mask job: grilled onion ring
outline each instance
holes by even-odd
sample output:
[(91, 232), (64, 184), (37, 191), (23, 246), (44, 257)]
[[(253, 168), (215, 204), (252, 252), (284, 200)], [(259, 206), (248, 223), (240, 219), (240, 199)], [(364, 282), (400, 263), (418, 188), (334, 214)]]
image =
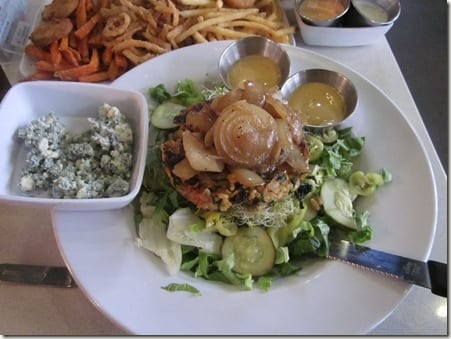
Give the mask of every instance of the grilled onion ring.
[(214, 144), (218, 153), (227, 163), (248, 168), (254, 168), (266, 163), (271, 154), (271, 150), (278, 140), (277, 125), (274, 118), (266, 111), (262, 108), (256, 105), (247, 103), (245, 100), (240, 100), (226, 107), (216, 121), (214, 127)]

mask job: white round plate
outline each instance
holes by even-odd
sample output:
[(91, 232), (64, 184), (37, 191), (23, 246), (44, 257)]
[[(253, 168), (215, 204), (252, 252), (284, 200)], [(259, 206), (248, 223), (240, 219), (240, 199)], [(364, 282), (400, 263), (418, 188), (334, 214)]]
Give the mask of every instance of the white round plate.
[[(261, 290), (241, 291), (232, 286), (195, 279), (184, 273), (169, 277), (160, 260), (149, 252), (135, 245), (135, 227), (130, 207), (119, 210), (103, 212), (54, 212), (54, 230), (61, 252), (75, 279), (92, 303), (119, 325), (134, 334), (169, 335), (268, 335), (361, 334), (368, 332), (392, 312), (406, 295), (411, 285), (338, 262), (322, 260), (300, 272), (298, 276), (278, 279), (267, 293)], [(341, 72), (353, 81), (359, 93), (359, 101), (356, 113), (350, 123), (356, 136), (366, 136), (366, 145), (359, 163), (360, 169), (377, 171), (384, 168), (393, 173), (393, 182), (381, 188), (373, 198), (365, 198), (361, 207), (370, 209), (370, 221), (374, 228), (372, 240), (366, 245), (382, 250), (422, 260), (427, 259), (432, 245), (436, 222), (436, 194), (430, 165), (421, 143), (399, 109), (375, 86), (355, 72), (320, 55), (296, 47), (286, 46), (292, 63), (291, 72), (307, 68), (326, 68)], [(113, 87), (138, 90), (147, 95), (149, 87), (162, 83), (171, 91), (179, 80), (191, 79), (197, 82), (219, 82), (217, 63), (221, 52), (229, 42), (216, 42), (183, 48), (153, 59), (131, 70), (113, 83)], [(196, 296), (183, 292), (171, 293), (160, 288), (174, 282), (190, 284), (199, 289), (202, 295)]]

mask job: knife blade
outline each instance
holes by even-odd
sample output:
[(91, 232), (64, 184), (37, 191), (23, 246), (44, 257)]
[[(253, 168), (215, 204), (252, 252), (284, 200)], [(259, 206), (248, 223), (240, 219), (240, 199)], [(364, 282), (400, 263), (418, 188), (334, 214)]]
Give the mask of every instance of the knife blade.
[(58, 266), (24, 265), (26, 264), (13, 264), (5, 263), (0, 265), (0, 281), (29, 284), (40, 285), (48, 285), (60, 287), (77, 287), (69, 271), (66, 267)]
[(358, 267), (362, 267), (378, 273), (381, 273), (392, 278), (403, 280), (403, 281), (430, 289), (432, 293), (443, 297), (447, 297), (447, 264), (431, 260), (425, 262), (393, 254), (369, 248), (365, 246), (353, 244), (347, 241), (342, 240), (340, 241), (334, 241), (329, 244), (329, 249), (328, 258), (338, 260)]

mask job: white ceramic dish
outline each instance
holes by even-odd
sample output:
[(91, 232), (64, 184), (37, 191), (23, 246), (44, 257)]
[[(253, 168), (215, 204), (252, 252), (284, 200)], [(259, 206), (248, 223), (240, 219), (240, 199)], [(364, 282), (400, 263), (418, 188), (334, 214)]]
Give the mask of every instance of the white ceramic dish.
[[(388, 316), (408, 293), (410, 285), (338, 262), (323, 260), (303, 269), (298, 275), (277, 280), (269, 292), (238, 290), (232, 286), (195, 279), (183, 273), (173, 276), (168, 275), (161, 261), (149, 252), (135, 245), (135, 227), (131, 210), (125, 208), (120, 210), (88, 213), (56, 212), (53, 216), (53, 227), (59, 248), (77, 283), (92, 303), (117, 324), (134, 334), (162, 335), (305, 335), (324, 334), (345, 335), (366, 333)], [(291, 73), (308, 68), (327, 68), (343, 73), (353, 81), (359, 93), (359, 104), (350, 122), (356, 135), (366, 135), (367, 143), (358, 167), (364, 170), (385, 168), (393, 172), (393, 182), (381, 189), (375, 197), (364, 200), (360, 207), (369, 209), (374, 227), (373, 238), (367, 245), (386, 251), (423, 260), (429, 256), (436, 225), (436, 193), (429, 161), (421, 143), (403, 115), (390, 99), (371, 83), (353, 71), (321, 55), (289, 45), (286, 49), (291, 59)], [(131, 88), (146, 93), (149, 87), (163, 83), (172, 91), (177, 81), (187, 78), (202, 82), (215, 82), (219, 81), (218, 66), (219, 55), (229, 43), (217, 42), (184, 48), (146, 62), (115, 81), (111, 86), (119, 88)], [(202, 295), (194, 296), (188, 293), (171, 293), (160, 288), (174, 282), (190, 284), (199, 289)]]
[(393, 23), (381, 26), (369, 27), (320, 27), (306, 24), (300, 17), (298, 13), (294, 9), (296, 20), (298, 24), (303, 41), (308, 45), (317, 46), (345, 47), (369, 45), (375, 43), (384, 37), (386, 33), (390, 30), (393, 25)]
[[(148, 111), (145, 97), (139, 92), (114, 88), (104, 85), (51, 81), (37, 81), (17, 84), (10, 89), (0, 104), (0, 116), (4, 117), (0, 126), (0, 173), (0, 202), (4, 202), (53, 208), (60, 210), (98, 210), (120, 208), (128, 204), (138, 193), (142, 180), (145, 164), (148, 134)], [(134, 134), (134, 161), (128, 194), (118, 197), (95, 199), (58, 199), (46, 197), (32, 197), (21, 193), (17, 185), (21, 171), (24, 166), (27, 152), (22, 142), (17, 139), (16, 134), (18, 128), (24, 127), (34, 120), (51, 112), (61, 118), (61, 122), (70, 130), (80, 132), (86, 128), (85, 118), (97, 116), (98, 107), (105, 103), (118, 107), (127, 118), (132, 127)]]

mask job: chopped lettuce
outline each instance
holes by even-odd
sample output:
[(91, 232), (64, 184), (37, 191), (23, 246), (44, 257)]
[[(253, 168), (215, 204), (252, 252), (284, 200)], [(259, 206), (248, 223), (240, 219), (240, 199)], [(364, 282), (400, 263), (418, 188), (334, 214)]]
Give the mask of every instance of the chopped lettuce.
[(161, 258), (170, 274), (174, 275), (179, 272), (182, 260), (182, 253), (180, 244), (167, 238), (166, 233), (166, 225), (160, 222), (156, 222), (151, 218), (143, 218), (139, 225), (139, 234), (137, 240), (138, 247), (142, 247), (152, 252)]
[(205, 96), (201, 90), (197, 88), (193, 81), (188, 79), (178, 82), (177, 84), (175, 93), (173, 97), (177, 100), (183, 105), (187, 106), (206, 100)]
[(194, 214), (189, 207), (185, 208), (179, 209), (170, 216), (166, 234), (169, 239), (180, 244), (192, 246), (200, 248), (204, 252), (215, 254), (220, 254), (222, 242), (222, 238), (218, 233), (208, 230), (193, 231), (193, 229), (189, 226), (194, 225), (204, 224), (204, 221)]
[(163, 289), (170, 292), (183, 291), (191, 293), (194, 295), (199, 296), (201, 295), (200, 291), (196, 288), (191, 285), (184, 283), (185, 284), (175, 283), (171, 283), (166, 286), (162, 287), (162, 289)]

